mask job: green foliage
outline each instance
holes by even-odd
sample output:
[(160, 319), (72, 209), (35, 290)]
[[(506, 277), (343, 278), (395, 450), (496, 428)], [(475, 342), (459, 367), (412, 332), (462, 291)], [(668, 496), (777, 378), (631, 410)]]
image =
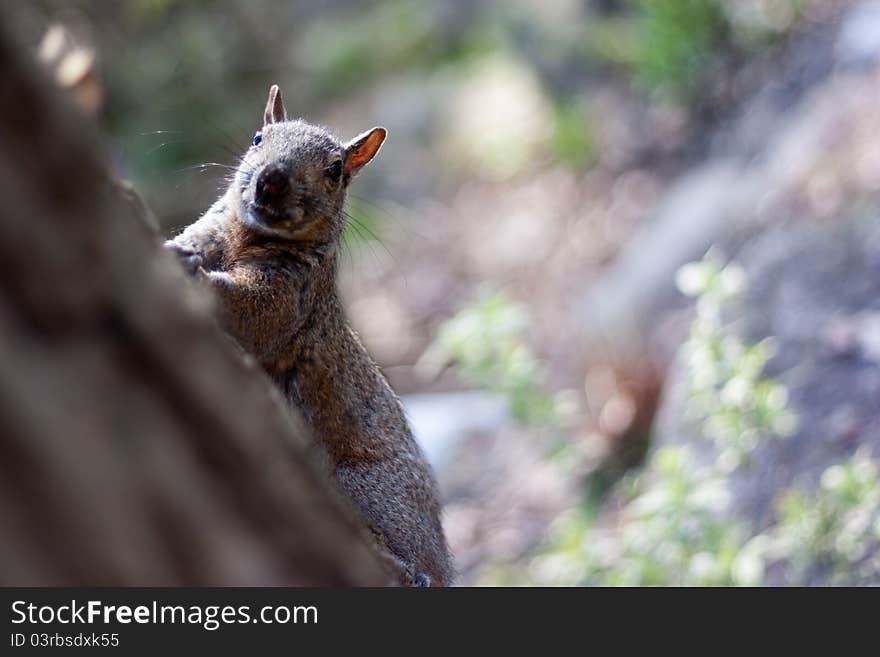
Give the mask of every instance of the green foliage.
[(374, 80), (396, 72), (417, 69), (432, 70), (498, 51), (504, 38), (504, 31), (485, 21), (457, 30), (444, 29), (443, 8), (420, 0), (385, 0), (368, 6), (355, 5), (345, 11), (318, 18), (305, 34), (300, 49), (301, 60), (306, 63), (310, 80), (315, 84), (320, 94), (332, 95), (349, 93)]
[(439, 362), (455, 362), (462, 378), (485, 389), (502, 394), (507, 400), (513, 415), (521, 423), (534, 426), (550, 424), (556, 419), (557, 411), (555, 400), (544, 391), (540, 383), (542, 367), (525, 342), (524, 334), (528, 324), (528, 317), (524, 306), (509, 301), (503, 294), (495, 294), (486, 297), (474, 304), (465, 308), (439, 328), (436, 339), (426, 355), (426, 361)]
[(645, 90), (661, 90), (685, 100), (690, 99), (699, 89), (720, 61), (729, 43), (730, 23), (718, 0), (634, 0), (629, 13), (600, 19), (589, 25), (584, 34), (584, 48), (589, 56), (621, 66), (627, 71), (635, 84)]
[(684, 351), (687, 357), (689, 390), (688, 411), (702, 419), (703, 435), (717, 447), (720, 457), (703, 466), (687, 446), (661, 448), (652, 456), (634, 496), (626, 503), (617, 525), (606, 531), (605, 542), (584, 541), (585, 565), (583, 577), (586, 582), (615, 585), (726, 585), (759, 583), (764, 568), (760, 552), (746, 542), (748, 531), (731, 513), (730, 473), (738, 467), (747, 467), (748, 457), (762, 439), (793, 429), (794, 416), (787, 410), (785, 388), (761, 375), (770, 353), (764, 344), (747, 346), (725, 328), (722, 317), (723, 306), (742, 292), (746, 279), (737, 265), (724, 265), (710, 253), (703, 261), (685, 266), (677, 276), (679, 287), (687, 294), (698, 297), (696, 315)]
[(344, 92), (368, 81), (382, 73), (421, 61), (429, 44), (433, 26), (433, 13), (417, 2), (404, 0), (397, 2), (383, 2), (367, 10), (316, 21), (307, 33), (301, 47), (304, 61), (308, 63), (312, 78), (323, 93)]
[(584, 171), (594, 164), (598, 156), (598, 151), (594, 136), (588, 118), (583, 110), (576, 103), (558, 103), (555, 109), (555, 118), (552, 146), (554, 154), (559, 161), (567, 165), (576, 171)]
[(637, 15), (627, 14), (622, 14), (604, 17), (598, 17), (586, 24), (578, 50), (588, 60), (614, 64), (631, 71), (635, 66), (641, 38), (639, 21)]
[(741, 574), (749, 571), (740, 567), (739, 550), (745, 532), (739, 525), (725, 518), (730, 496), (726, 480), (711, 469), (700, 467), (685, 448), (669, 447), (656, 451), (648, 465), (651, 481), (644, 484), (623, 510), (619, 524), (609, 530), (598, 529), (586, 535), (583, 547), (584, 566), (581, 578), (584, 583), (608, 585), (727, 585), (742, 583)]
[(739, 3), (732, 0), (632, 0), (629, 5), (631, 11), (594, 20), (584, 31), (583, 49), (589, 57), (622, 66), (637, 86), (648, 91), (662, 91), (684, 102), (694, 102), (727, 57), (734, 56), (753, 56), (768, 46), (778, 36), (791, 28), (800, 10), (801, 0), (781, 0), (771, 3)]
[(632, 60), (636, 81), (650, 88), (667, 88), (678, 94), (690, 94), (702, 85), (716, 64), (728, 40), (730, 27), (727, 17), (718, 0), (640, 0), (638, 6), (641, 28), (641, 40)]
[(795, 416), (787, 409), (785, 388), (760, 374), (770, 354), (765, 345), (745, 346), (722, 323), (723, 305), (741, 293), (746, 280), (737, 265), (724, 265), (710, 253), (704, 260), (684, 267), (677, 276), (680, 289), (697, 298), (697, 313), (686, 348), (690, 388), (689, 412), (702, 419), (703, 437), (719, 453), (719, 458), (701, 459), (687, 446), (664, 447), (655, 452), (641, 473), (618, 484), (616, 497), (624, 502), (611, 525), (596, 523), (595, 514), (576, 509), (557, 520), (549, 547), (531, 562), (527, 577), (535, 583), (579, 583), (599, 585), (755, 585), (766, 583), (771, 568), (789, 584), (852, 584), (875, 582), (880, 575), (880, 478), (876, 464), (863, 451), (848, 462), (825, 469), (818, 491), (789, 490), (780, 495), (778, 523), (766, 531), (750, 537), (754, 531), (737, 518), (731, 506), (731, 477), (749, 467), (749, 457), (762, 440), (783, 436), (795, 429)]
[(737, 297), (744, 288), (745, 278), (741, 269), (734, 263), (726, 266), (710, 253), (702, 261), (684, 266), (677, 274), (677, 284), (684, 294), (697, 297), (696, 314), (684, 351), (689, 375), (689, 413), (703, 418), (703, 435), (714, 442), (720, 453), (719, 461), (730, 469), (740, 465), (755, 448), (763, 437), (791, 435), (795, 427), (795, 419), (792, 413), (786, 410), (788, 394), (784, 386), (774, 381), (762, 378), (762, 372), (772, 353), (772, 341), (765, 340), (754, 345), (746, 345), (740, 339), (724, 330), (722, 312), (724, 305)]
[(794, 584), (816, 582), (824, 582), (835, 585), (853, 585), (876, 582), (880, 574), (880, 479), (877, 466), (866, 452), (859, 452), (847, 462), (827, 468), (823, 473), (819, 490), (813, 493), (796, 490), (788, 491), (780, 500), (778, 526), (766, 535), (766, 559), (783, 563), (787, 582)]

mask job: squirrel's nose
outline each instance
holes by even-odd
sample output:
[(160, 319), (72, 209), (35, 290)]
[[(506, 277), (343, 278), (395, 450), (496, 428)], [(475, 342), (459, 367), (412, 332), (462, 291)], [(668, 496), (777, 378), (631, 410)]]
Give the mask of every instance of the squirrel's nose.
[(282, 198), (289, 188), (289, 174), (281, 167), (273, 165), (269, 165), (262, 170), (257, 179), (255, 193), (256, 200), (259, 204), (266, 205), (271, 205)]

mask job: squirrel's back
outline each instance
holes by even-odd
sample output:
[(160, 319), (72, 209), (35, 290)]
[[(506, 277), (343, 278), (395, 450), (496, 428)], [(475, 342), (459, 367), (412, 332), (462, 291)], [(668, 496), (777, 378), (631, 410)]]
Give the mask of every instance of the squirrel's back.
[(441, 509), (434, 476), (411, 432), (401, 404), (385, 378), (340, 313), (325, 313), (323, 307), (301, 337), (302, 350), (288, 368), (272, 374), (292, 406), (298, 409), (323, 445), (337, 481), (364, 516), (377, 538), (412, 571), (413, 579), (426, 575), (435, 585), (448, 585), (452, 578), (452, 567), (440, 520)]

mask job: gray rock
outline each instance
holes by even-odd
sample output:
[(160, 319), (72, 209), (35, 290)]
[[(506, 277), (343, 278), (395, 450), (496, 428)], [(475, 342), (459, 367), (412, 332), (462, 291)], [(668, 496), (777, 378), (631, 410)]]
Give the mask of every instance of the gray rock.
[(855, 67), (875, 65), (880, 63), (880, 3), (876, 0), (869, 0), (859, 4), (847, 13), (842, 22), (835, 47), (835, 54), (838, 65), (845, 67)]
[(500, 396), (480, 391), (457, 392), (406, 395), (401, 400), (405, 409), (416, 439), (424, 451), (428, 460), (441, 479), (456, 446), (470, 435), (480, 432), (494, 432), (512, 425), (512, 420), (505, 400)]

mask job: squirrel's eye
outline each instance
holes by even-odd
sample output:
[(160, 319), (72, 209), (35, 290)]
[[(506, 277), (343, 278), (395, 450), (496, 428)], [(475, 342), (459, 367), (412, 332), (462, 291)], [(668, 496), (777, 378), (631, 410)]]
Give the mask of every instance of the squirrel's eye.
[(342, 160), (336, 160), (325, 168), (325, 173), (332, 181), (336, 182), (340, 179), (342, 172)]
[(260, 144), (262, 140), (262, 132), (259, 130), (254, 133), (252, 142), (254, 146), (256, 146)]

